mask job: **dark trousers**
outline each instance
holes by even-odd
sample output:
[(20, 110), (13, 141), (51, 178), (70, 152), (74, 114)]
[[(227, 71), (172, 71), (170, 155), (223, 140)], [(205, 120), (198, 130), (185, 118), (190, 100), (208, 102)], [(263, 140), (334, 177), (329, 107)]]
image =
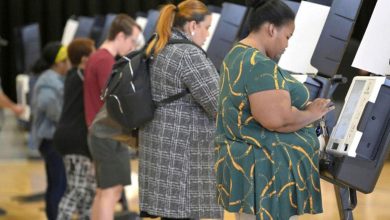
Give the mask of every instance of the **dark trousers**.
[(48, 140), (44, 139), (39, 148), (39, 150), (44, 160), (47, 178), (47, 188), (46, 192), (45, 197), (46, 208), (45, 209), (48, 220), (56, 220), (57, 216), (58, 208), (59, 203), (65, 191), (66, 187), (66, 178), (65, 169), (62, 157), (54, 148), (52, 140)]

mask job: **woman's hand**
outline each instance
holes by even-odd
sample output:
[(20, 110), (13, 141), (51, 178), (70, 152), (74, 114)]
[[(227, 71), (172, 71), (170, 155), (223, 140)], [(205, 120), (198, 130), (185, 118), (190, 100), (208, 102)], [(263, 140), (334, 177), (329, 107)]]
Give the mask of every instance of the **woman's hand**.
[(292, 106), (290, 95), (287, 90), (268, 90), (255, 93), (249, 95), (249, 99), (251, 112), (256, 121), (260, 123), (265, 128), (271, 131), (275, 131), (285, 133), (294, 132), (310, 124), (319, 119), (332, 109), (334, 109), (334, 105), (328, 105), (331, 103), (329, 99), (325, 99), (319, 98), (308, 104), (305, 110), (300, 110)]
[(330, 99), (318, 98), (308, 103), (306, 107), (306, 110), (313, 114), (314, 118), (317, 120), (324, 116), (325, 115), (330, 111), (334, 109), (335, 109), (335, 107), (331, 101)]

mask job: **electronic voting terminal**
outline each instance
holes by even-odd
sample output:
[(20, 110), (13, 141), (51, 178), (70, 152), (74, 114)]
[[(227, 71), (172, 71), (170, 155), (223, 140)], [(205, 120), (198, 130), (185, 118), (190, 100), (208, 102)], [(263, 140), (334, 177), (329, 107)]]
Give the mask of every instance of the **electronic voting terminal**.
[(365, 193), (371, 193), (374, 189), (390, 150), (390, 68), (389, 61), (390, 49), (389, 38), (390, 30), (382, 28), (390, 25), (390, 15), (388, 12), (390, 5), (390, 1), (386, 0), (378, 0), (365, 33), (355, 57), (352, 66), (372, 73), (372, 76), (358, 76), (354, 78), (345, 99), (345, 102), (337, 123), (334, 127), (327, 145), (325, 157), (320, 161), (320, 170), (322, 178), (334, 183), (340, 185)]
[[(369, 110), (372, 105), (376, 103), (378, 95), (380, 96), (385, 91), (384, 88), (389, 86), (389, 80), (386, 80), (386, 77), (362, 77), (355, 77), (345, 99), (345, 103), (342, 110), (337, 123), (333, 130), (328, 143), (326, 147), (326, 151), (335, 155), (346, 155), (350, 157), (356, 157), (357, 153), (357, 148), (363, 135), (363, 131), (366, 120), (381, 120), (375, 117), (366, 119), (362, 117), (364, 112)], [(365, 158), (369, 158), (372, 156), (366, 155), (360, 155)], [(386, 103), (381, 104), (386, 105)]]

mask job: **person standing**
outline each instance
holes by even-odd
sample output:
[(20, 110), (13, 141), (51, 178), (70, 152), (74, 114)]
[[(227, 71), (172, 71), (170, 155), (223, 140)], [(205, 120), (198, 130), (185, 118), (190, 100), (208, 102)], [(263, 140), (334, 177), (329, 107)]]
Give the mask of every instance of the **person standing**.
[[(131, 17), (124, 14), (118, 14), (112, 23), (109, 32), (108, 37), (98, 50), (91, 55), (85, 67), (84, 92), (84, 105), (86, 121), (87, 126), (90, 126), (97, 113), (104, 103), (100, 98), (101, 93), (111, 73), (115, 60), (115, 56), (123, 56), (135, 49), (140, 32), (140, 28)], [(99, 138), (90, 132), (88, 138), (90, 150), (95, 167), (97, 184), (97, 188), (92, 207), (92, 213), (91, 218), (94, 220), (108, 220), (113, 219), (115, 205), (120, 198), (122, 192), (125, 185), (130, 185), (130, 166), (129, 162), (128, 149), (119, 142), (109, 139)]]
[[(215, 121), (217, 106), (218, 84), (218, 75), (217, 70), (201, 48), (209, 34), (209, 29), (211, 22), (211, 15), (207, 7), (199, 0), (185, 0), (178, 5), (168, 4), (161, 9), (156, 29), (159, 39), (149, 45), (147, 52), (151, 53), (153, 45), (155, 45), (151, 67), (151, 83), (153, 100), (157, 102), (187, 90), (189, 94), (168, 104), (163, 104), (157, 107), (152, 121), (139, 129), (139, 173), (140, 203), (141, 217), (160, 217), (164, 219), (218, 219), (222, 217), (222, 211), (216, 202), (215, 185), (215, 176), (213, 171), (214, 157), (214, 149), (211, 143), (215, 130)], [(182, 40), (194, 43), (192, 44), (167, 44), (169, 40)]]
[(307, 88), (275, 63), (273, 59), (279, 57), (288, 45), (288, 40), (292, 36), (295, 27), (294, 23), (295, 15), (287, 5), (280, 0), (252, 0), (251, 5), (253, 9), (249, 19), (250, 33), (247, 37), (235, 44), (223, 61), (220, 83), (221, 83), (218, 112), (217, 129), (215, 140), (216, 155), (217, 195), (219, 204), (227, 211), (236, 213), (237, 219), (257, 220), (264, 219), (278, 219), (282, 220), (295, 219), (300, 215), (307, 213), (314, 214), (322, 212), (319, 170), (319, 143), (313, 123), (333, 109), (327, 106), (331, 100), (319, 98), (309, 102), (309, 92)]
[[(24, 107), (21, 105), (15, 103), (11, 100), (8, 97), (3, 91), (1, 85), (1, 78), (0, 81), (0, 131), (1, 131), (3, 124), (4, 119), (3, 110), (5, 108), (9, 109), (17, 116), (21, 115), (24, 111)], [(0, 216), (2, 216), (6, 214), (6, 212), (4, 209), (0, 208)]]
[(67, 184), (66, 190), (59, 204), (57, 220), (71, 220), (74, 214), (78, 214), (78, 219), (84, 220), (88, 220), (90, 216), (90, 211), (95, 193), (96, 184), (94, 168), (91, 159), (91, 155), (88, 148), (87, 139), (88, 130), (85, 122), (83, 92), (84, 68), (90, 54), (95, 50), (94, 41), (87, 38), (76, 38), (68, 46), (67, 50), (69, 59), (71, 63), (72, 67), (67, 74), (64, 87), (64, 102), (62, 112), (53, 139), (54, 146), (62, 156), (65, 165)]
[(69, 65), (67, 57), (67, 51), (66, 47), (57, 42), (51, 42), (44, 47), (41, 58), (33, 66), (33, 72), (40, 75), (33, 89), (33, 93), (31, 106), (33, 119), (32, 124), (31, 137), (34, 148), (38, 148), (44, 160), (47, 178), (47, 188), (45, 196), (46, 207), (45, 209), (48, 220), (54, 220), (57, 218), (58, 206), (66, 187), (66, 178), (64, 164), (61, 156), (56, 150), (53, 145), (53, 136), (60, 117), (63, 104), (64, 81), (65, 75), (69, 69)]
[[(24, 107), (20, 105), (16, 104), (11, 100), (9, 99), (7, 95), (3, 92), (1, 84), (1, 78), (0, 81), (0, 131), (1, 131), (4, 121), (4, 116), (3, 109), (6, 108), (10, 109), (13, 113), (17, 116), (21, 115), (24, 111)], [(0, 36), (0, 50), (2, 46), (7, 46), (8, 42), (5, 40)], [(6, 214), (6, 212), (4, 209), (0, 208), (0, 216), (2, 216)]]

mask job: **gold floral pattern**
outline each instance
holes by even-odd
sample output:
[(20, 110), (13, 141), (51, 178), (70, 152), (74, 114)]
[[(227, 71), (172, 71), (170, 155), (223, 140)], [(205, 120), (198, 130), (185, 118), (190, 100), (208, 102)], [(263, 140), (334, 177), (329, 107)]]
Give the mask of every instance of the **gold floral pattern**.
[(313, 126), (307, 126), (293, 133), (284, 133), (272, 132), (264, 128), (255, 120), (251, 114), (248, 95), (261, 91), (283, 89), (290, 93), (292, 105), (301, 110), (305, 106), (309, 98), (309, 93), (306, 87), (295, 79), (287, 72), (278, 67), (276, 63), (254, 48), (238, 43), (231, 50), (224, 60), (220, 80), (220, 92), (215, 143), (216, 160), (215, 169), (217, 180), (217, 197), (219, 204), (229, 211), (234, 212), (242, 212), (256, 215), (257, 220), (273, 219), (288, 220), (290, 216), (308, 213), (314, 214), (322, 212), (322, 207), (318, 168), (319, 144)]

